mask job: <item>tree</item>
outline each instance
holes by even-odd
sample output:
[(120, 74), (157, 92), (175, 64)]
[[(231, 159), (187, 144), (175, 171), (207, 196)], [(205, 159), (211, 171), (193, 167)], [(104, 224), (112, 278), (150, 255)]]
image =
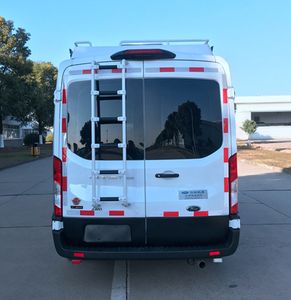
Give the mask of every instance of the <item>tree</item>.
[(3, 121), (6, 116), (12, 116), (16, 119), (23, 122), (28, 121), (29, 109), (29, 93), (30, 95), (29, 87), (27, 83), (27, 75), (32, 71), (32, 62), (27, 59), (30, 54), (30, 50), (26, 45), (31, 35), (21, 28), (15, 29), (12, 21), (7, 21), (2, 17), (0, 15), (0, 148), (4, 148), (3, 127)]
[(56, 83), (57, 75), (57, 68), (48, 62), (43, 62), (39, 63), (35, 62), (34, 61), (32, 74), (30, 79), (31, 91), (31, 104), (30, 106), (31, 112), (30, 116), (32, 120), (37, 121), (38, 126), (39, 138), (39, 143), (42, 144), (42, 134), (46, 128), (53, 125), (53, 111), (54, 107), (53, 100), (53, 96)]
[(255, 121), (251, 120), (245, 120), (243, 123), (241, 128), (244, 132), (248, 134), (248, 138), (247, 145), (250, 146), (251, 144), (250, 139), (250, 135), (256, 132), (257, 126)]

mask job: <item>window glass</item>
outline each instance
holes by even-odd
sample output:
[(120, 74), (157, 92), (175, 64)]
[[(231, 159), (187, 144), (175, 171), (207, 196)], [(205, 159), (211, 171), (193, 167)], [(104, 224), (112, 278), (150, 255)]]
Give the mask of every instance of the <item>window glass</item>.
[[(68, 91), (68, 147), (76, 154), (86, 159), (91, 159), (91, 95), (91, 81), (80, 81), (70, 84)], [(126, 83), (127, 96), (126, 103), (127, 129), (127, 160), (138, 160), (144, 158), (143, 139), (143, 124), (142, 79), (128, 79)], [(122, 142), (122, 124), (96, 124), (95, 130), (96, 134), (95, 143), (118, 143)], [(116, 117), (121, 116), (122, 100), (97, 100), (96, 105), (96, 111), (95, 115), (101, 117)], [(118, 148), (112, 148), (110, 149), (96, 149), (96, 159), (103, 160), (122, 160), (122, 149)], [(121, 89), (121, 79), (113, 80), (99, 80), (96, 84), (99, 91), (115, 91)]]
[(209, 155), (217, 150), (222, 144), (222, 122), (219, 84), (214, 81), (208, 80), (168, 78), (158, 78), (154, 79), (145, 79), (145, 137), (146, 159), (186, 159), (201, 158)]
[[(146, 149), (146, 159), (189, 159), (205, 157), (216, 151), (222, 144), (222, 123), (219, 84), (210, 80), (171, 78), (152, 79), (128, 79), (126, 83), (127, 97), (126, 101), (127, 129), (127, 160), (144, 160), (144, 144)], [(76, 154), (86, 159), (91, 159), (91, 111), (90, 80), (71, 83), (68, 89), (68, 147)], [(100, 125), (96, 124), (96, 143), (118, 143), (122, 141), (122, 124), (106, 124)], [(96, 116), (105, 117), (116, 117), (121, 115), (121, 100), (98, 100), (96, 104)], [(122, 149), (112, 148), (110, 149), (96, 149), (96, 159), (105, 160), (122, 160)], [(104, 91), (113, 91), (121, 89), (121, 79), (101, 80), (97, 82), (97, 89)], [(145, 116), (145, 123), (142, 117)]]

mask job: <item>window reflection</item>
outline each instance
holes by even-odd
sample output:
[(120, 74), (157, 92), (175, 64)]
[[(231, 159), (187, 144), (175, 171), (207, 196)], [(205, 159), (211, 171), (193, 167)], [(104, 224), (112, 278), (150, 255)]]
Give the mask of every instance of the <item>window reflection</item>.
[[(144, 152), (147, 159), (184, 159), (205, 157), (216, 151), (222, 145), (222, 124), (219, 86), (217, 82), (208, 80), (173, 78), (155, 78), (151, 79), (128, 79), (126, 83), (127, 95), (126, 103), (127, 117), (127, 160), (139, 160), (144, 159)], [(91, 159), (91, 99), (90, 95), (91, 85), (90, 80), (71, 83), (68, 89), (68, 148), (76, 154), (86, 159)], [(107, 124), (99, 125), (95, 123), (95, 143), (122, 143), (122, 126), (118, 124)], [(116, 117), (121, 115), (121, 101), (117, 100), (96, 102), (96, 116), (105, 117)], [(112, 148), (110, 149), (96, 149), (96, 159), (103, 160), (122, 160), (122, 149)], [(120, 89), (121, 79), (101, 80), (96, 83), (101, 91), (112, 91)]]
[[(91, 123), (90, 119), (91, 115), (91, 99), (90, 97), (91, 85), (90, 81), (80, 81), (70, 85), (68, 91), (68, 111), (70, 115), (70, 119), (68, 123), (68, 145), (69, 149), (78, 155), (86, 159), (91, 159)], [(143, 159), (143, 129), (141, 125), (143, 122), (143, 113), (141, 109), (136, 109), (142, 107), (142, 80), (129, 79), (127, 82), (127, 101), (126, 105), (127, 113), (127, 159), (132, 160)], [(101, 124), (95, 123), (95, 143), (122, 143), (122, 124)], [(103, 117), (116, 117), (121, 115), (121, 100), (96, 101), (96, 116)], [(103, 160), (122, 160), (122, 149), (116, 148), (111, 149), (96, 149), (96, 159)], [(121, 89), (121, 79), (117, 80), (101, 80), (97, 82), (97, 88), (102, 91), (113, 91)]]
[(221, 113), (219, 91), (219, 85), (215, 81), (192, 79), (163, 78), (161, 79), (145, 79), (145, 100), (146, 114), (145, 118), (146, 128), (145, 134), (146, 144), (146, 159), (167, 159), (198, 158), (206, 156), (217, 150), (222, 145), (222, 134)]

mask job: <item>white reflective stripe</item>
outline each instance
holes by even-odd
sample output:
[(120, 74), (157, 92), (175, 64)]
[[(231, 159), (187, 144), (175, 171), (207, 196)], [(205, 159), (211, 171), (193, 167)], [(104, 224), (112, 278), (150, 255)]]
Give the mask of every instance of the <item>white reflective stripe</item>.
[(224, 192), (224, 205), (225, 207), (229, 207), (229, 193), (228, 192)]
[(234, 220), (230, 220), (229, 223), (229, 227), (235, 229), (239, 229), (240, 227), (240, 219), (232, 219)]
[[(97, 70), (99, 71), (94, 73), (96, 74), (101, 75), (109, 75), (107, 74), (113, 75), (111, 74), (117, 75), (121, 75), (121, 68), (119, 69)], [(78, 75), (92, 75), (91, 73), (91, 69), (83, 69), (81, 70), (73, 70), (69, 71), (69, 73), (71, 76)], [(139, 68), (126, 68), (126, 73), (141, 73), (143, 69)]]
[(59, 221), (52, 221), (52, 230), (59, 230), (63, 228), (63, 222)]

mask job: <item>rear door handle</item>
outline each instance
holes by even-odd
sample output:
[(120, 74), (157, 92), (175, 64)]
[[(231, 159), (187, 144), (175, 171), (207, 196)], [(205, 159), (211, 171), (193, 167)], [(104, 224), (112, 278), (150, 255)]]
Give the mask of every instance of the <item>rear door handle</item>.
[(175, 178), (179, 177), (179, 174), (177, 173), (156, 173), (155, 176), (157, 178)]

